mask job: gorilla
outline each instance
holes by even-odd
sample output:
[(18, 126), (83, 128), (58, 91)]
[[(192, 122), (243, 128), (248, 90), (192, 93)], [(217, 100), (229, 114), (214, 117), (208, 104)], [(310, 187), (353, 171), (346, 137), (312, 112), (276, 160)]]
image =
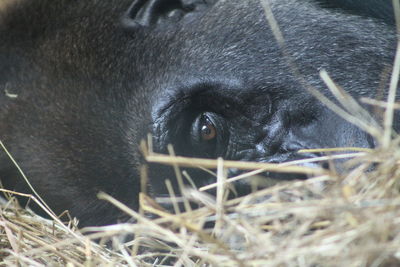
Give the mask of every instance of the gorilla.
[[(133, 0), (7, 0), (0, 3), (0, 138), (25, 173), (35, 190), (58, 215), (66, 209), (80, 220), (80, 226), (109, 224), (126, 218), (112, 205), (97, 199), (98, 192), (104, 191), (134, 209), (138, 209), (138, 195), (141, 188), (139, 170), (144, 161), (138, 143), (152, 133), (154, 151), (167, 154), (167, 145), (172, 144), (176, 154), (189, 157), (222, 158), (232, 160), (278, 163), (299, 159), (318, 157), (319, 153), (298, 153), (302, 149), (352, 146), (370, 148), (378, 146), (370, 135), (338, 116), (317, 99), (305, 88), (303, 80), (330, 98), (330, 93), (319, 76), (319, 70), (325, 69), (335, 81), (355, 98), (385, 96), (379, 89), (382, 82), (382, 74), (393, 62), (397, 40), (391, 1), (341, 0), (269, 0), (271, 9), (285, 40), (285, 49), (276, 41), (259, 0)], [(3, 187), (20, 192), (32, 193), (5, 151), (0, 152), (0, 176)], [(167, 194), (165, 179), (174, 177), (171, 167), (150, 164), (148, 190), (153, 197)], [(215, 177), (199, 170), (187, 170), (198, 187), (215, 182)], [(286, 175), (266, 173), (265, 179), (283, 180), (307, 178), (297, 174)], [(246, 194), (249, 186), (242, 181), (235, 185), (239, 194)], [(288, 56), (298, 68), (299, 73), (293, 73)], [(238, 170), (230, 169), (229, 176), (240, 174)], [(397, 116), (394, 128), (399, 131)]]

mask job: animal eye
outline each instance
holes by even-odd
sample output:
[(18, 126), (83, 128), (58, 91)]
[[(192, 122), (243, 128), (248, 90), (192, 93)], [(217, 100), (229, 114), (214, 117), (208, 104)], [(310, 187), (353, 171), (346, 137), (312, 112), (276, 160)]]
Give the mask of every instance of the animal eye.
[(205, 115), (203, 114), (200, 119), (200, 135), (202, 140), (205, 141), (210, 141), (216, 138), (217, 136), (217, 131), (215, 126), (211, 120)]
[(198, 156), (215, 157), (218, 151), (219, 143), (221, 136), (219, 135), (223, 133), (222, 125), (217, 115), (210, 112), (206, 112), (199, 115), (194, 121), (191, 127), (190, 134), (190, 142), (195, 152), (197, 150)]

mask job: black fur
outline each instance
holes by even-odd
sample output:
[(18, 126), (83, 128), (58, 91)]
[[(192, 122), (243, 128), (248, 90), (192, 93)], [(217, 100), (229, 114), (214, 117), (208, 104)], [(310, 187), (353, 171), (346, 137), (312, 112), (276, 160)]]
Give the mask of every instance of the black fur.
[(376, 18), (385, 22), (389, 24), (389, 25), (393, 25), (395, 21), (394, 17), (394, 12), (392, 4), (392, 0), (317, 0), (317, 2), (320, 2), (321, 6), (328, 8), (334, 8), (340, 12), (345, 12), (362, 16)]
[[(81, 220), (81, 226), (115, 222), (120, 215), (116, 209), (96, 198), (98, 191), (105, 191), (135, 209), (140, 186), (138, 169), (142, 161), (137, 145), (149, 132), (153, 134), (155, 151), (166, 152), (166, 145), (172, 142), (178, 155), (269, 162), (280, 162), (319, 155), (301, 155), (296, 152), (304, 148), (350, 146), (373, 147), (374, 143), (367, 134), (335, 115), (308, 93), (289, 66), (266, 21), (264, 12), (257, 0), (204, 1), (196, 0), (103, 1), (99, 0), (20, 0), (0, 7), (0, 88), (4, 88), (0, 97), (0, 137), (25, 172), (37, 191), (58, 214), (67, 209)], [(372, 0), (360, 14), (350, 0), (345, 12), (337, 7), (346, 4), (340, 1), (271, 0), (271, 7), (286, 40), (286, 49), (308, 82), (328, 95), (327, 90), (318, 75), (319, 69), (326, 69), (335, 81), (354, 96), (376, 97), (383, 69), (392, 64), (396, 43), (394, 28), (390, 20), (382, 20), (382, 13), (376, 14)], [(0, 174), (4, 186), (19, 191), (30, 192), (6, 154), (0, 153)], [(149, 188), (153, 195), (166, 195), (164, 179), (174, 177), (168, 167), (151, 166)], [(207, 143), (198, 136), (205, 120), (211, 121), (217, 131), (217, 137)], [(191, 175), (198, 187), (213, 182), (215, 178), (191, 170)], [(271, 176), (275, 179), (303, 178), (298, 176)], [(238, 193), (247, 192), (247, 186), (240, 183)], [(231, 175), (238, 173), (231, 169)]]

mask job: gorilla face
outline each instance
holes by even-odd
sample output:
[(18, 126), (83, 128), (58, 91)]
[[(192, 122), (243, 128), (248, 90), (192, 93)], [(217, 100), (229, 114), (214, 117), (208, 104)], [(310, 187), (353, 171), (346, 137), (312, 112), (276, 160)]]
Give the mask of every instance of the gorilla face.
[[(391, 63), (395, 44), (393, 34), (387, 25), (353, 16), (347, 16), (320, 8), (316, 4), (302, 1), (271, 1), (272, 9), (285, 38), (288, 56), (284, 56), (266, 21), (264, 12), (257, 1), (236, 2), (232, 1), (220, 1), (199, 12), (194, 11), (180, 19), (178, 23), (167, 21), (158, 22), (155, 18), (143, 22), (142, 14), (151, 13), (148, 6), (142, 6), (142, 10), (128, 13), (131, 18), (126, 26), (134, 31), (140, 28), (153, 37), (151, 41), (162, 45), (169, 57), (152, 54), (144, 61), (156, 63), (148, 72), (157, 74), (144, 84), (143, 90), (150, 89), (156, 93), (151, 102), (152, 128), (154, 147), (157, 152), (167, 153), (167, 144), (173, 144), (176, 154), (192, 157), (221, 158), (233, 160), (277, 163), (320, 156), (316, 153), (298, 153), (300, 149), (338, 147), (371, 147), (375, 145), (371, 137), (335, 114), (312, 96), (300, 81), (302, 77), (312, 86), (329, 96), (328, 91), (319, 76), (320, 69), (326, 69), (336, 82), (357, 98), (362, 96), (375, 97), (379, 86), (380, 77), (385, 65)], [(154, 168), (151, 178), (151, 189), (155, 195), (168, 194), (162, 174), (168, 173), (166, 168)], [(215, 177), (191, 169), (190, 174), (196, 185), (202, 186), (215, 182)], [(268, 179), (283, 180), (306, 177), (299, 175), (275, 174), (267, 173)], [(289, 60), (294, 60), (300, 71), (300, 75), (295, 74), (289, 65)], [(251, 187), (241, 184), (235, 187), (241, 193), (248, 192)], [(237, 170), (229, 170), (230, 177), (239, 174)], [(385, 37), (378, 36), (376, 32), (386, 32)], [(172, 172), (166, 177), (174, 177)]]
[[(345, 14), (335, 10), (321, 7), (317, 1), (271, 0), (271, 8), (285, 38), (285, 53), (275, 40), (258, 0), (204, 1), (191, 0), (173, 1), (160, 0), (136, 1), (129, 7), (131, 1), (58, 1), (56, 5), (49, 0), (22, 1), (0, 11), (0, 84), (7, 93), (0, 96), (0, 137), (43, 199), (59, 214), (66, 209), (81, 220), (80, 226), (113, 223), (121, 214), (112, 206), (96, 199), (98, 191), (105, 191), (133, 208), (137, 208), (137, 196), (140, 189), (138, 169), (143, 161), (137, 146), (148, 132), (152, 134), (155, 152), (167, 153), (167, 144), (173, 144), (177, 155), (277, 163), (303, 158), (314, 158), (317, 154), (298, 154), (299, 149), (333, 147), (374, 147), (373, 141), (367, 134), (336, 115), (311, 95), (304, 86), (301, 79), (328, 95), (327, 89), (319, 77), (319, 70), (325, 69), (337, 83), (355, 97), (375, 97), (382, 71), (392, 62), (396, 39), (392, 27), (378, 20)], [(19, 191), (31, 192), (6, 155), (0, 155), (0, 176), (5, 187)], [(169, 167), (151, 165), (149, 188), (154, 196), (167, 194), (164, 179), (174, 177)], [(199, 187), (214, 182), (214, 178), (202, 172), (191, 170), (191, 177)], [(277, 181), (303, 177), (297, 175), (268, 175)], [(293, 73), (288, 58), (298, 66), (300, 74)], [(240, 184), (236, 187), (241, 194), (247, 191), (247, 185)], [(124, 14), (121, 25), (116, 24), (119, 14)], [(230, 176), (237, 174), (236, 170), (230, 170)]]

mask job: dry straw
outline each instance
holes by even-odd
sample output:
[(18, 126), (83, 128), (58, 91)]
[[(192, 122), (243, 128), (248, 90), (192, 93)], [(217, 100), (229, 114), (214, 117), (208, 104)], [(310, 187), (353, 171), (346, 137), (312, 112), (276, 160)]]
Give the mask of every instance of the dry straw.
[[(11, 201), (2, 205), (0, 212), (1, 246), (0, 255), (3, 266), (29, 266), (66, 265), (73, 266), (116, 265), (147, 266), (159, 265), (206, 266), (397, 266), (400, 262), (400, 158), (399, 139), (393, 139), (389, 149), (380, 149), (359, 153), (348, 163), (350, 168), (345, 174), (339, 175), (332, 171), (324, 173), (308, 180), (283, 183), (257, 191), (247, 196), (229, 200), (222, 197), (228, 189), (224, 170), (228, 168), (223, 160), (208, 161), (205, 167), (202, 160), (190, 159), (192, 164), (203, 168), (217, 166), (217, 197), (212, 196), (198, 189), (182, 188), (182, 197), (175, 196), (168, 201), (177, 202), (191, 201), (199, 203), (200, 208), (173, 212), (162, 209), (155, 201), (143, 193), (140, 197), (142, 213), (134, 211), (103, 193), (99, 194), (99, 198), (109, 201), (134, 218), (136, 222), (82, 229), (83, 235), (76, 230), (72, 220), (67, 227), (58, 221), (44, 219), (26, 210), (20, 209)], [(150, 153), (148, 157), (154, 162), (173, 165), (187, 159)], [(248, 177), (242, 174), (242, 179), (251, 179), (253, 171), (249, 171)], [(286, 166), (273, 166), (275, 172)], [(260, 166), (261, 171), (267, 166)], [(166, 157), (172, 159), (168, 163)]]
[[(175, 212), (165, 210), (153, 199), (142, 192), (140, 196), (140, 212), (134, 211), (104, 193), (99, 194), (100, 201), (109, 201), (132, 217), (132, 222), (107, 226), (76, 230), (74, 220), (65, 225), (49, 211), (54, 220), (47, 220), (17, 206), (12, 196), (18, 195), (28, 197), (41, 204), (39, 198), (5, 190), (11, 199), (0, 207), (0, 266), (160, 266), (164, 265), (187, 266), (400, 266), (400, 137), (391, 130), (393, 110), (400, 105), (394, 101), (400, 63), (397, 55), (388, 102), (367, 99), (363, 102), (384, 110), (385, 114), (382, 126), (323, 71), (321, 77), (341, 105), (334, 104), (316, 90), (305, 85), (313, 94), (336, 112), (374, 136), (379, 146), (375, 149), (340, 148), (320, 149), (325, 156), (313, 160), (332, 162), (336, 158), (348, 158), (346, 172), (338, 174), (331, 163), (331, 170), (313, 169), (300, 166), (301, 161), (282, 164), (249, 163), (241, 162), (175, 157), (171, 148), (169, 156), (152, 153), (151, 143), (143, 146), (147, 161), (174, 166), (181, 193), (170, 190), (171, 198), (157, 200), (163, 202), (171, 202)], [(288, 173), (292, 172), (308, 174), (311, 178), (304, 181), (284, 182), (254, 192), (246, 196), (228, 200), (224, 197), (232, 182), (240, 179), (257, 180), (257, 174), (268, 171)], [(185, 187), (183, 181), (190, 178), (182, 167), (194, 167), (215, 171), (216, 183), (199, 189)], [(279, 29), (276, 25), (268, 5), (263, 1), (268, 20), (279, 38)], [(227, 168), (243, 169), (248, 172), (237, 177), (226, 177)], [(194, 210), (188, 205), (189, 201), (197, 203), (200, 207)], [(210, 188), (216, 188), (216, 197), (207, 193)], [(142, 177), (146, 181), (145, 170)]]

